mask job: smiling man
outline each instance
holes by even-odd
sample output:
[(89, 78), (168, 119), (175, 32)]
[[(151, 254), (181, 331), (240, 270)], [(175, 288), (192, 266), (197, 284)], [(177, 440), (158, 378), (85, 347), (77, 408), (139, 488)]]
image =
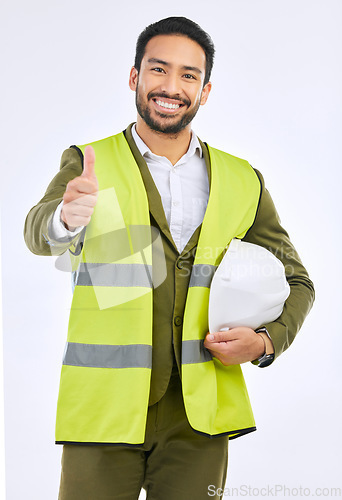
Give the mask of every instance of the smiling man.
[(190, 38), (176, 34), (168, 35), (157, 35), (147, 42), (143, 59), (139, 60), (139, 51), (136, 56), (135, 65), (131, 70), (129, 83), (131, 89), (136, 92), (136, 105), (138, 113), (136, 131), (153, 153), (168, 158), (173, 165), (185, 154), (188, 149), (191, 137), (191, 123), (200, 106), (205, 104), (211, 89), (211, 85), (206, 67), (206, 54), (199, 44)]
[[(191, 122), (201, 105), (205, 104), (212, 86), (206, 74), (206, 58), (205, 53), (196, 42), (183, 36), (175, 35), (157, 35), (147, 43), (144, 56), (141, 62), (136, 61), (130, 75), (130, 88), (136, 92), (136, 104), (139, 115), (137, 125), (138, 132), (145, 133), (151, 131), (160, 132), (166, 135), (181, 133), (189, 138)], [(184, 64), (191, 61), (193, 64)]]
[[(62, 470), (59, 498), (65, 500), (137, 499), (143, 487), (149, 500), (179, 500), (220, 498), (226, 481), (228, 441), (256, 430), (253, 416), (239, 364), (250, 361), (261, 367), (277, 358), (292, 342), (311, 307), (314, 295), (313, 285), (278, 217), (261, 175), (245, 161), (213, 148), (200, 140), (191, 129), (192, 121), (201, 106), (206, 103), (211, 90), (210, 78), (214, 55), (213, 41), (195, 22), (182, 17), (170, 17), (148, 26), (138, 37), (135, 61), (129, 77), (129, 86), (136, 94), (137, 121), (120, 134), (82, 146), (72, 146), (63, 153), (60, 170), (50, 184), (43, 198), (28, 214), (25, 226), (25, 240), (31, 251), (41, 255), (59, 255), (69, 251), (72, 262), (74, 288), (67, 343), (63, 361), (57, 413), (56, 442), (63, 445)], [(208, 295), (211, 279), (232, 237), (267, 247), (283, 261), (291, 291), (280, 318), (255, 330), (242, 326), (208, 335)]]

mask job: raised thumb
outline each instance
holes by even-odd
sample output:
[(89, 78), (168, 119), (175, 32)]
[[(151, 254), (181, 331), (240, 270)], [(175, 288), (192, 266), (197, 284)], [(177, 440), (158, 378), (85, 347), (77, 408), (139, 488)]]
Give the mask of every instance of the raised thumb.
[(92, 146), (89, 145), (85, 147), (84, 154), (84, 167), (81, 176), (86, 177), (91, 179), (96, 178), (95, 169), (95, 154), (94, 150)]

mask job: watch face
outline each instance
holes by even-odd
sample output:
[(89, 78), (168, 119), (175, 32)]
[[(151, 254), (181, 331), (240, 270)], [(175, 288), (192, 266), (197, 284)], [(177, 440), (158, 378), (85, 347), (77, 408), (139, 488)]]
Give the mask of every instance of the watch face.
[(270, 365), (273, 362), (274, 358), (274, 354), (265, 354), (260, 360), (258, 367), (266, 367)]

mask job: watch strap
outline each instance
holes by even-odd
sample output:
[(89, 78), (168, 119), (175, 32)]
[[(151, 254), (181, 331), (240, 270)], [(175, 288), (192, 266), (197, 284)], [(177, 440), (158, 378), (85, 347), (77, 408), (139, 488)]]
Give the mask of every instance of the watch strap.
[(257, 359), (258, 363), (257, 366), (260, 367), (266, 367), (270, 365), (274, 360), (274, 352), (272, 353), (268, 353), (267, 350), (267, 345), (264, 336), (265, 334), (271, 341), (271, 339), (267, 330), (264, 326), (254, 331), (264, 338), (263, 339), (265, 344), (265, 353)]

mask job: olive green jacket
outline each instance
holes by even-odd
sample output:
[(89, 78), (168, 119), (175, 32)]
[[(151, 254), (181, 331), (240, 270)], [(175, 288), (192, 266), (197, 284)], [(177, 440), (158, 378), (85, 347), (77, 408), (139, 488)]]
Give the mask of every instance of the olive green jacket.
[[(124, 132), (126, 138), (139, 167), (148, 196), (151, 224), (159, 230), (162, 237), (167, 269), (167, 277), (163, 283), (154, 289), (153, 302), (153, 344), (150, 404), (157, 402), (166, 391), (172, 369), (176, 363), (180, 373), (181, 355), (182, 321), (191, 271), (201, 226), (196, 229), (183, 251), (179, 254), (170, 232), (163, 208), (161, 198), (145, 161), (141, 155), (132, 137), (130, 125)], [(279, 218), (269, 193), (265, 187), (261, 174), (256, 171), (261, 183), (261, 194), (255, 220), (243, 240), (263, 246), (276, 255), (284, 264), (287, 278), (291, 291), (280, 317), (274, 322), (265, 325), (274, 344), (275, 358), (289, 347), (300, 328), (314, 301), (314, 288), (311, 280), (286, 232), (280, 224)], [(82, 152), (74, 147), (65, 150), (62, 156), (60, 170), (49, 185), (43, 198), (30, 211), (26, 219), (24, 232), (25, 242), (32, 252), (39, 255), (62, 255), (80, 236), (78, 235), (71, 241), (66, 238), (57, 242), (49, 237), (48, 226), (56, 208), (61, 201), (68, 182), (82, 173), (83, 163)], [(210, 161), (207, 146), (200, 141), (207, 167), (210, 182)], [(158, 256), (154, 256), (154, 265), (158, 265)]]

